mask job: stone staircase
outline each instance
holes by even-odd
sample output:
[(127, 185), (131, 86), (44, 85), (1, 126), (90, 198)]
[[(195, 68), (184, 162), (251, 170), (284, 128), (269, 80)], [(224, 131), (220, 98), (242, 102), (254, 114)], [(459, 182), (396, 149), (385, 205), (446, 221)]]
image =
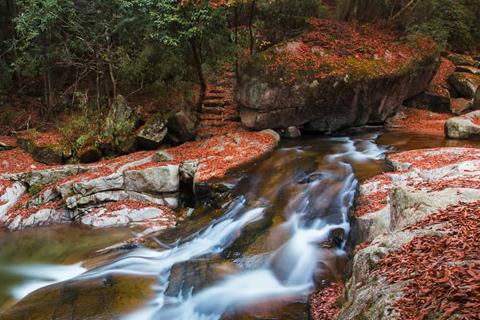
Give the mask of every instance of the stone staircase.
[(208, 85), (206, 97), (201, 108), (199, 128), (197, 132), (197, 139), (203, 139), (213, 137), (211, 136), (223, 135), (234, 132), (245, 131), (241, 124), (240, 117), (238, 113), (237, 108), (233, 100), (233, 90), (235, 83), (235, 74), (231, 69), (227, 67), (221, 78), (215, 82)]

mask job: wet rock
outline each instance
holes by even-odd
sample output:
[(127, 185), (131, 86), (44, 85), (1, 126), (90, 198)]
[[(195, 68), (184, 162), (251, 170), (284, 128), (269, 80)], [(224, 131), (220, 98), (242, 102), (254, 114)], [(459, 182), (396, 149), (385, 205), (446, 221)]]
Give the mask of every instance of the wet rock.
[(170, 275), (168, 287), (165, 294), (170, 297), (176, 297), (180, 296), (187, 298), (190, 292), (197, 293), (211, 284), (236, 271), (235, 265), (224, 260), (218, 257), (212, 259), (196, 260), (175, 264), (172, 268)]
[(69, 281), (45, 287), (32, 293), (1, 314), (1, 318), (7, 320), (51, 320), (74, 319), (92, 320), (99, 319), (116, 319), (120, 318), (129, 312), (132, 312), (152, 298), (153, 294), (151, 288), (156, 279), (137, 276), (112, 274), (100, 277)]
[(446, 135), (449, 138), (455, 139), (459, 139), (480, 138), (480, 125), (477, 124), (472, 120), (480, 117), (480, 111), (478, 110), (467, 114), (461, 117), (455, 117), (448, 119), (445, 125)]
[(48, 164), (63, 164), (63, 148), (59, 146), (34, 146), (31, 154), (33, 159), (41, 163)]
[(96, 162), (102, 159), (102, 152), (95, 146), (89, 146), (81, 149), (77, 152), (77, 156), (81, 163), (91, 163)]
[(290, 126), (290, 127), (280, 131), (280, 135), (285, 138), (291, 139), (295, 139), (301, 137), (301, 132), (298, 128), (294, 126)]
[(460, 72), (454, 72), (448, 79), (449, 82), (460, 96), (469, 99), (473, 99), (478, 88), (480, 84), (480, 76), (474, 75), (470, 73)]
[(198, 121), (198, 116), (192, 108), (186, 108), (176, 113), (168, 119), (168, 123), (167, 125), (169, 134), (176, 144), (181, 143), (192, 140), (195, 138)]
[(167, 165), (165, 166), (153, 167), (141, 170), (129, 170), (124, 172), (125, 186), (125, 190), (140, 192), (144, 192), (152, 194), (156, 194), (172, 192), (177, 192), (179, 189), (179, 165)]
[(140, 129), (136, 136), (138, 144), (141, 148), (149, 150), (159, 148), (167, 135), (167, 131), (166, 122), (162, 114), (156, 114), (143, 125)]

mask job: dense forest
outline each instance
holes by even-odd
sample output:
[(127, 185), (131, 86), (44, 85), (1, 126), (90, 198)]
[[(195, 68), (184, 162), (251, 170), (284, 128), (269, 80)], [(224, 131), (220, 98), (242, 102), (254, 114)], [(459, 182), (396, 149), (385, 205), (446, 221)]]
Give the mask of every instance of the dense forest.
[[(271, 1), (142, 1), (120, 1), (42, 0), (26, 1), (4, 0), (0, 7), (0, 71), (0, 95), (2, 104), (8, 103), (8, 97), (25, 96), (41, 98), (35, 106), (46, 117), (54, 117), (57, 112), (71, 111), (83, 107), (97, 111), (109, 107), (117, 94), (130, 95), (141, 92), (154, 92), (163, 99), (163, 104), (191, 103), (203, 97), (208, 77), (226, 63), (243, 64), (248, 57), (290, 37), (295, 37), (302, 29), (309, 28), (309, 18), (328, 18), (377, 24), (397, 29), (406, 37), (419, 33), (432, 38), (448, 50), (463, 52), (475, 50), (480, 40), (479, 16), (480, 5), (478, 0), (352, 0), (322, 1), (318, 0), (296, 1), (277, 0)], [(195, 96), (195, 86), (199, 86), (200, 94)]]

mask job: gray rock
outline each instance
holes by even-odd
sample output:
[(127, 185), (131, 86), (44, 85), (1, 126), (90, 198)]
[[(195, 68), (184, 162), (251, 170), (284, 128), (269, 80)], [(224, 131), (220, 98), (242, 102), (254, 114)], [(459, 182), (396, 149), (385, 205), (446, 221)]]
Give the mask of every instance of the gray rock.
[(455, 117), (448, 119), (445, 125), (446, 137), (454, 139), (459, 139), (480, 138), (480, 125), (475, 124), (472, 119), (476, 117), (480, 117), (480, 109), (467, 114), (462, 117)]
[(187, 160), (182, 163), (179, 168), (180, 180), (183, 183), (189, 184), (193, 184), (194, 178), (196, 173), (198, 169), (198, 162), (194, 160)]
[(47, 185), (52, 184), (66, 177), (80, 174), (86, 172), (95, 168), (94, 166), (90, 167), (78, 165), (67, 165), (41, 170), (36, 170), (28, 172), (17, 173), (13, 174), (4, 174), (0, 176), (3, 179), (10, 180), (19, 181), (23, 182), (28, 185)]
[(19, 182), (15, 182), (10, 186), (6, 188), (0, 196), (0, 225), (4, 223), (8, 210), (12, 208), (19, 200), (26, 191), (25, 185)]
[(298, 128), (294, 126), (291, 126), (283, 130), (281, 130), (280, 135), (285, 138), (289, 139), (293, 139), (300, 138), (301, 136), (301, 132)]
[(145, 125), (141, 127), (136, 137), (138, 144), (141, 148), (149, 150), (159, 148), (167, 135), (167, 131), (166, 122), (161, 115), (156, 115), (149, 119)]
[(75, 209), (82, 207), (97, 205), (107, 202), (114, 202), (124, 200), (146, 201), (158, 205), (163, 205), (174, 209), (178, 207), (178, 193), (170, 193), (159, 195), (151, 195), (130, 191), (118, 190), (120, 191), (111, 191), (101, 192), (83, 197), (79, 195), (72, 196), (66, 199), (66, 204), (69, 209)]
[(46, 226), (47, 225), (70, 222), (69, 216), (66, 210), (62, 209), (39, 209), (39, 210), (31, 214), (27, 217), (24, 217), (21, 215), (16, 216), (15, 219), (6, 225), (6, 226), (10, 231), (14, 231), (32, 227)]
[(73, 191), (78, 194), (84, 196), (100, 192), (112, 190), (119, 190), (123, 189), (124, 181), (122, 173), (115, 173), (113, 174), (79, 182), (73, 183)]
[(170, 214), (159, 208), (153, 207), (144, 207), (146, 208), (132, 209), (127, 208), (111, 212), (108, 212), (104, 209), (93, 210), (80, 218), (81, 223), (98, 228), (103, 228), (125, 226), (129, 225), (131, 226), (152, 227), (152, 225), (156, 225), (156, 231), (162, 228), (173, 227), (175, 224), (175, 219)]
[(169, 192), (177, 192), (179, 189), (179, 165), (167, 165), (165, 166), (153, 167), (141, 170), (129, 170), (124, 172), (125, 190), (140, 192), (145, 192), (151, 194), (159, 194)]
[(175, 143), (180, 143), (191, 140), (195, 138), (198, 121), (198, 116), (194, 110), (190, 108), (187, 108), (175, 113), (172, 117), (168, 119), (168, 123), (167, 125), (169, 134)]
[(473, 99), (478, 88), (480, 84), (480, 76), (474, 75), (470, 73), (460, 72), (454, 72), (448, 79), (449, 82), (457, 92), (460, 96), (469, 99)]

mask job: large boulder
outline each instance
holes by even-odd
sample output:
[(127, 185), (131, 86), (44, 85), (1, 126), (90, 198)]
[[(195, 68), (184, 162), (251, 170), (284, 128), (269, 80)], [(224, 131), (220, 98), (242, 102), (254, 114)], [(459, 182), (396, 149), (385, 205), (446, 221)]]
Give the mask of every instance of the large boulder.
[(17, 144), (25, 151), (30, 154), (35, 161), (42, 163), (51, 165), (58, 164), (62, 164), (66, 158), (70, 155), (70, 151), (68, 150), (57, 141), (46, 141), (42, 137), (43, 134), (37, 132), (27, 131), (20, 133), (17, 137)]
[(191, 140), (195, 138), (198, 121), (198, 117), (194, 110), (187, 108), (176, 113), (168, 119), (168, 124), (167, 124), (169, 136), (172, 141), (177, 144)]
[(166, 122), (162, 114), (156, 114), (149, 119), (140, 129), (136, 136), (137, 141), (140, 147), (147, 150), (159, 148), (164, 140), (167, 134), (167, 130)]
[(140, 170), (129, 170), (124, 173), (125, 189), (130, 191), (143, 192), (153, 194), (158, 194), (172, 192), (177, 192), (179, 189), (179, 165), (167, 165), (165, 166), (156, 166)]
[(469, 73), (463, 72), (455, 72), (450, 76), (448, 80), (449, 82), (460, 96), (469, 99), (473, 99), (478, 88), (480, 84), (480, 76)]
[[(382, 122), (397, 111), (403, 101), (421, 93), (427, 88), (437, 69), (437, 64), (432, 57), (427, 57), (418, 62), (411, 61), (402, 71), (379, 75), (372, 71), (372, 74), (362, 73), (356, 69), (351, 73), (315, 78), (300, 75), (295, 77), (293, 81), (284, 81), (281, 75), (262, 75), (267, 74), (261, 62), (254, 61), (242, 71), (237, 87), (236, 96), (239, 106), (242, 124), (250, 129), (287, 128), (291, 126), (302, 126), (307, 130), (325, 132), (338, 130), (342, 128)], [(311, 70), (314, 74), (318, 70)], [(374, 64), (378, 62), (368, 62)]]
[[(135, 151), (135, 145), (131, 145), (132, 138), (139, 119), (137, 113), (128, 104), (124, 96), (118, 95), (115, 99), (106, 118), (105, 125), (102, 135), (98, 142), (101, 150), (107, 155), (112, 155), (116, 153), (121, 153), (125, 148), (130, 152)], [(128, 144), (128, 149), (123, 145)]]
[(480, 138), (480, 123), (478, 119), (480, 119), (480, 109), (469, 113), (460, 117), (455, 117), (448, 119), (445, 125), (445, 132), (447, 137), (454, 139), (459, 139)]

